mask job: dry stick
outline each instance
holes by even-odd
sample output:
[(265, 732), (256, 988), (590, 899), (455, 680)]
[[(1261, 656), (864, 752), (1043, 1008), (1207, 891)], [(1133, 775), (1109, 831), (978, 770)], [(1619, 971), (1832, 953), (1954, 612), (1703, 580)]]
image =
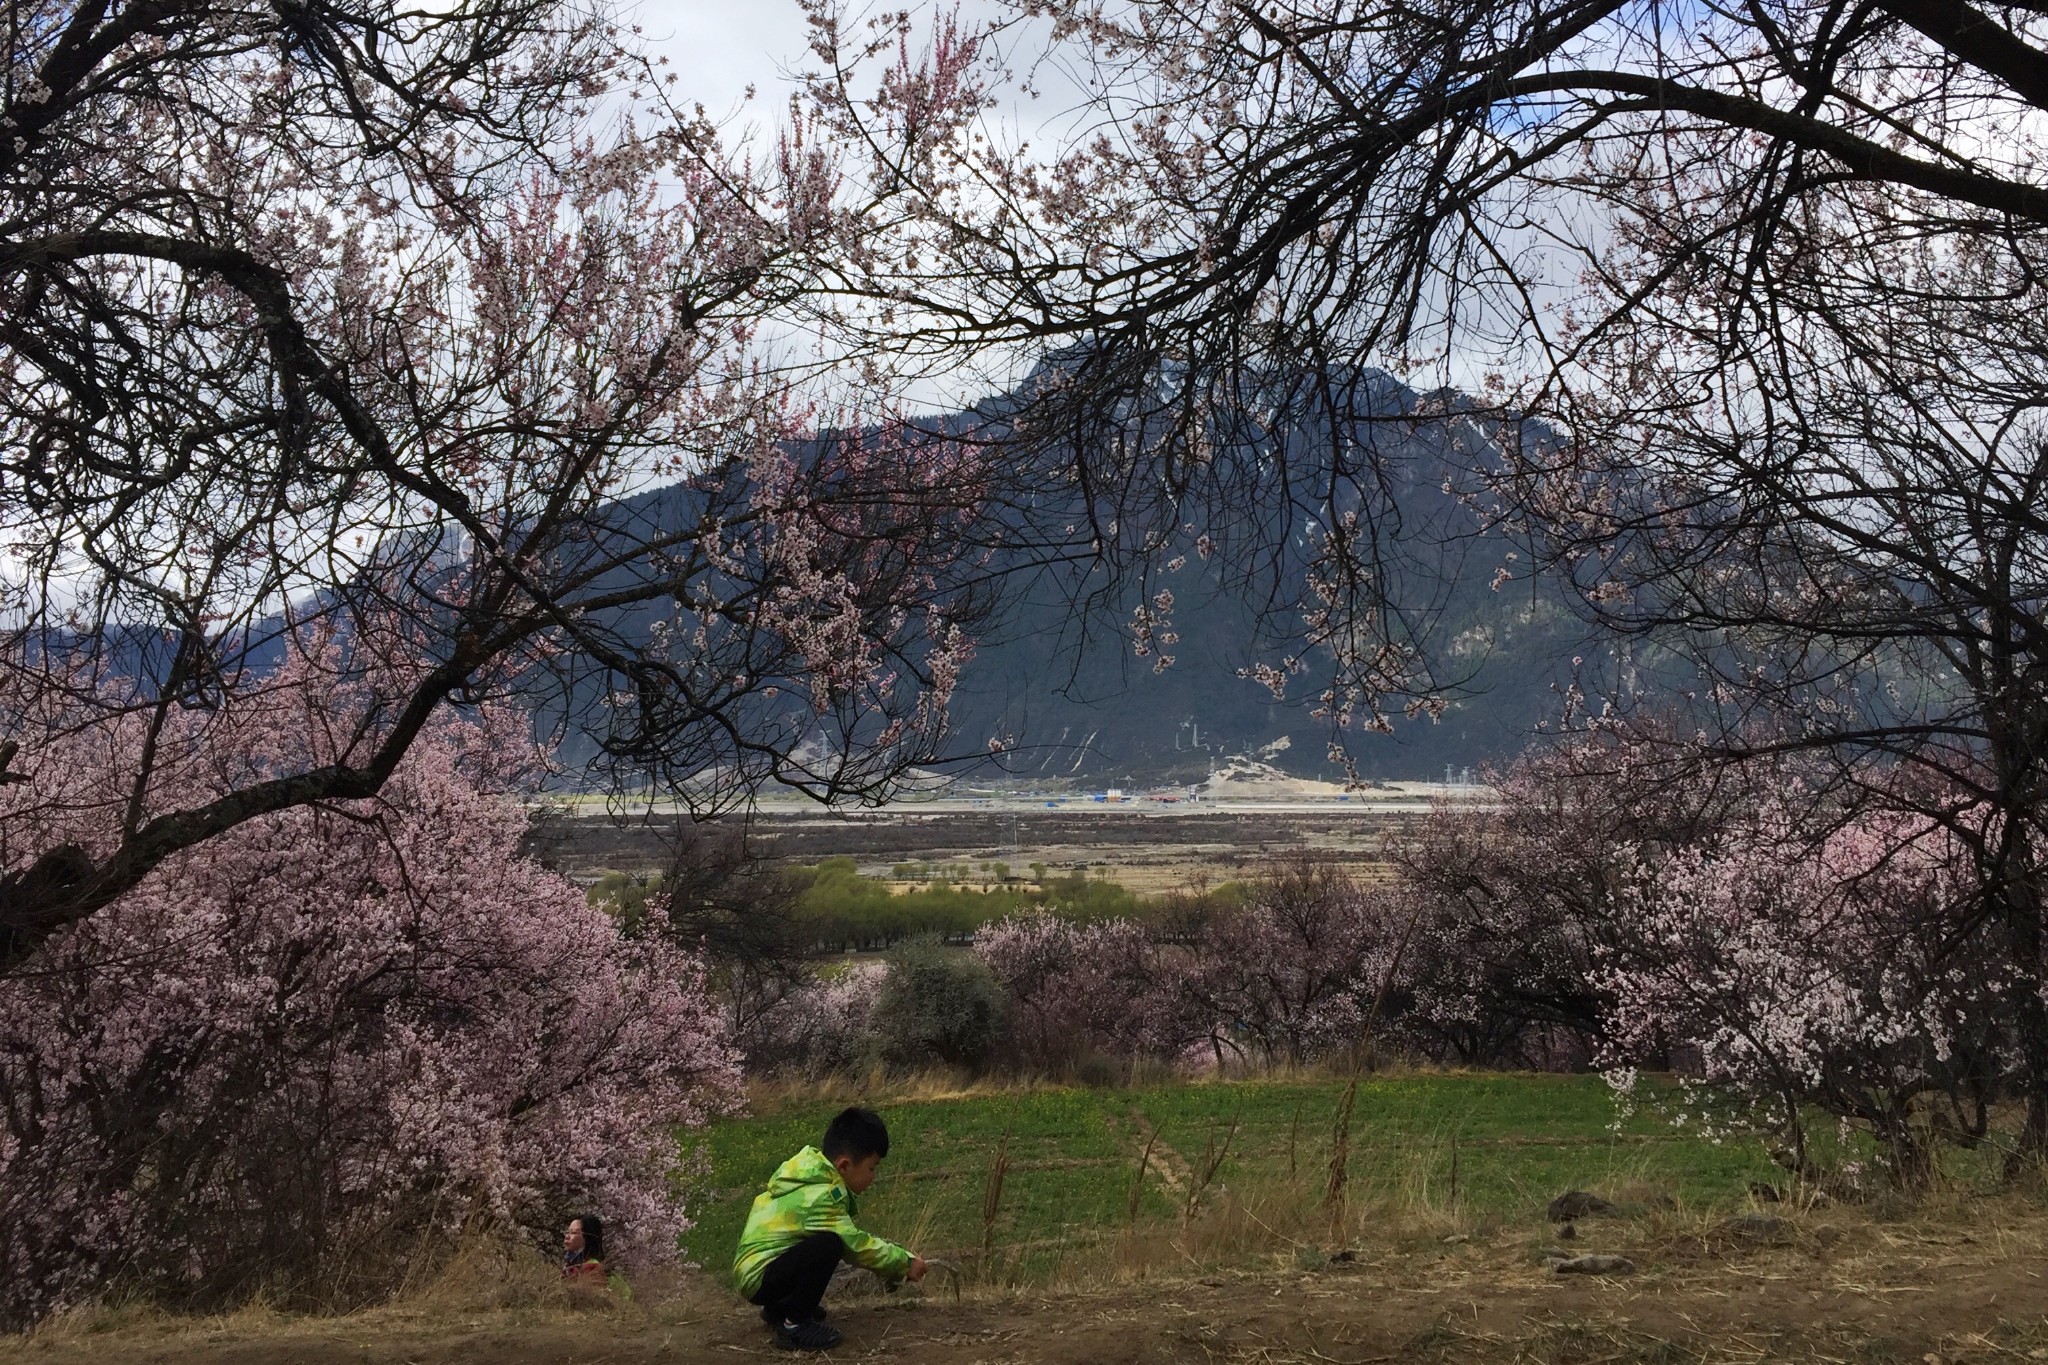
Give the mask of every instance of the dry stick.
[(1183, 1219), (1191, 1219), (1201, 1195), (1217, 1173), (1226, 1158), (1240, 1124), (1242, 1103), (1240, 1099), (1220, 1150), (1216, 1148), (1213, 1121), (1206, 1142), (1202, 1169), (1197, 1179), (1191, 1184)]
[(1293, 1112), (1289, 1137), (1289, 1170), (1290, 1182), (1297, 1177), (1297, 1145), (1303, 1101), (1298, 1101)]
[[(951, 1261), (936, 1257), (925, 1257), (928, 1271), (937, 1272), (945, 1278), (949, 1285), (953, 1302), (957, 1304), (960, 1300), (961, 1290), (960, 1286), (961, 1276), (959, 1267)], [(898, 1280), (886, 1282), (885, 1288), (891, 1293), (897, 1292), (905, 1282)]]
[(1354, 1069), (1343, 1097), (1334, 1129), (1323, 1202), (1334, 1217), (1341, 1212), (1348, 1175), (1350, 1124), (1356, 1100), (1359, 1078)]
[(1008, 1149), (1011, 1133), (1011, 1125), (1007, 1125), (991, 1165), (985, 1185), (982, 1212), (982, 1251), (985, 1269), (991, 1261), (995, 1224), (999, 1212), (1004, 1183), (1010, 1160)]
[(1451, 1140), (1451, 1158), (1448, 1199), (1448, 1207), (1455, 1212), (1458, 1199), (1459, 1175), (1459, 1141), (1457, 1133), (1453, 1133)]
[(1155, 1127), (1150, 1134), (1141, 1156), (1129, 1193), (1127, 1203), (1127, 1222), (1134, 1224), (1140, 1205), (1143, 1181), (1158, 1138), (1158, 1132)]
[[(1350, 1151), (1350, 1125), (1356, 1101), (1360, 1069), (1360, 1051), (1354, 1047), (1352, 1072), (1341, 1105), (1334, 1132), (1323, 1203), (1332, 1214), (1333, 1222), (1341, 1215), (1348, 1176), (1348, 1162)], [(1423, 910), (1419, 905), (1405, 929), (1361, 1029), (1360, 1047), (1367, 1043), (1382, 1011), (1401, 963), (1419, 925)]]

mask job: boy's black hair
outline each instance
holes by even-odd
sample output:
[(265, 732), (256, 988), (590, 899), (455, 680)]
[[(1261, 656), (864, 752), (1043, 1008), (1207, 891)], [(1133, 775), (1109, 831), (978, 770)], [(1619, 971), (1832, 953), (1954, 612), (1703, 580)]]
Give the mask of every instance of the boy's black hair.
[(828, 1159), (834, 1160), (843, 1155), (858, 1161), (874, 1156), (887, 1158), (890, 1142), (887, 1127), (880, 1115), (871, 1109), (863, 1107), (849, 1107), (833, 1118), (827, 1128), (820, 1148)]

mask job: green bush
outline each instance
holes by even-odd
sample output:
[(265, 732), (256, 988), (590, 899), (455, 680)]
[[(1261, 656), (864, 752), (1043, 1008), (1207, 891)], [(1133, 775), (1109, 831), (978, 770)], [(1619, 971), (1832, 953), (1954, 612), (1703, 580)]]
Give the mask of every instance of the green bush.
[(892, 950), (870, 1023), (877, 1049), (884, 1062), (903, 1068), (941, 1064), (977, 1069), (985, 1065), (1004, 1030), (1003, 992), (986, 965), (972, 952), (948, 947), (938, 937), (913, 938)]
[[(897, 881), (925, 882), (897, 895), (885, 881), (862, 876), (856, 860), (841, 855), (812, 866), (787, 867), (776, 872), (792, 890), (790, 938), (805, 951), (846, 952), (879, 950), (918, 936), (934, 936), (962, 945), (982, 926), (1037, 909), (1082, 922), (1119, 919), (1173, 922), (1242, 906), (1248, 896), (1245, 882), (1227, 882), (1203, 892), (1143, 898), (1101, 874), (1051, 872), (1043, 862), (1032, 862), (1033, 882), (1013, 880), (1011, 865), (994, 861), (983, 865), (992, 881), (962, 885), (971, 864), (899, 863), (891, 871)], [(663, 888), (662, 877), (609, 872), (590, 888), (589, 898), (630, 930), (639, 922), (647, 895)]]
[(831, 858), (813, 867), (795, 869), (789, 874), (800, 887), (796, 909), (806, 941), (826, 951), (855, 951), (879, 948), (919, 935), (938, 935), (961, 943), (984, 923), (1015, 915), (1037, 902), (1033, 894), (1022, 888), (999, 888), (983, 893), (940, 880), (895, 896), (884, 882), (861, 876), (853, 858)]
[(1055, 876), (1043, 881), (1044, 901), (1052, 912), (1064, 918), (1086, 921), (1113, 919), (1135, 919), (1144, 917), (1145, 906), (1139, 898), (1119, 883), (1100, 878), (1091, 878), (1084, 872), (1076, 872), (1066, 876)]

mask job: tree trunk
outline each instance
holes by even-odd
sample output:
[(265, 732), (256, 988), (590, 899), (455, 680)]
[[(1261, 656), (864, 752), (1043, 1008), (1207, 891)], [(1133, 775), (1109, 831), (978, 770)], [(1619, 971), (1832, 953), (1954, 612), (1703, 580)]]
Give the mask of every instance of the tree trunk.
[(2021, 1055), (2020, 1085), (2025, 1101), (2025, 1120), (2005, 1170), (2009, 1177), (2048, 1162), (2048, 1001), (2044, 1001), (2043, 938), (2039, 898), (2031, 869), (2024, 869), (2006, 882), (2000, 897), (2016, 974), (2014, 1019)]
[[(2021, 1084), (2025, 1101), (2025, 1118), (2016, 1144), (2005, 1165), (2008, 1178), (2048, 1163), (2048, 1010), (2039, 993), (2039, 972), (2020, 983), (2015, 1020), (2021, 1048)], [(2039, 932), (2036, 928), (2034, 961), (2038, 961)]]

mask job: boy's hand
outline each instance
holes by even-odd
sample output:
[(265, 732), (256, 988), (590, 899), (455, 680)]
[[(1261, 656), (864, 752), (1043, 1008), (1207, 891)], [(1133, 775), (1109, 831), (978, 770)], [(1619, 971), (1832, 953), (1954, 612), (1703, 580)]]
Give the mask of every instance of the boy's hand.
[(925, 1260), (920, 1257), (914, 1256), (906, 1273), (906, 1278), (912, 1282), (921, 1281), (925, 1276), (929, 1268)]

